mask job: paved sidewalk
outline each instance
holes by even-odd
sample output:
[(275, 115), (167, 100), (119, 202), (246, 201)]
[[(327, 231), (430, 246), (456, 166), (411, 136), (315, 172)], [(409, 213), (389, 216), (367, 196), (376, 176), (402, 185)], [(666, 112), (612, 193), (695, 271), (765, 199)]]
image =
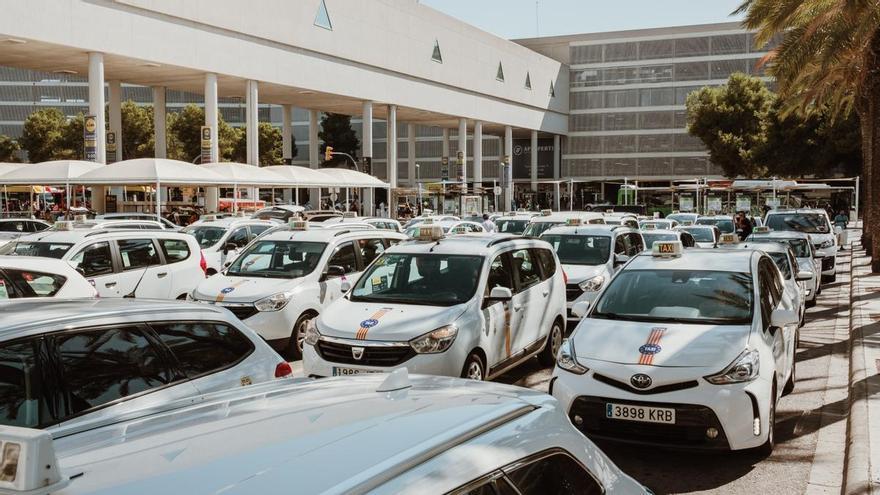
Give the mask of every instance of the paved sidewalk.
[(870, 274), (870, 260), (857, 237), (853, 239), (851, 297), (852, 304), (851, 331), (850, 390), (850, 411), (848, 425), (845, 483), (843, 492), (848, 495), (863, 495), (880, 494), (880, 274)]

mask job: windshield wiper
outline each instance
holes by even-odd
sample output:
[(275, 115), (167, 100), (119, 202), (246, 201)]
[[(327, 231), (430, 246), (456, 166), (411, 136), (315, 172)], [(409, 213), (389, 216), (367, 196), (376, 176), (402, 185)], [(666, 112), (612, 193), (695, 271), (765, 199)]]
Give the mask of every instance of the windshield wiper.
[(632, 316), (615, 313), (601, 313), (597, 312), (590, 315), (590, 317), (605, 319), (613, 320), (634, 321), (638, 321), (642, 318), (637, 318)]

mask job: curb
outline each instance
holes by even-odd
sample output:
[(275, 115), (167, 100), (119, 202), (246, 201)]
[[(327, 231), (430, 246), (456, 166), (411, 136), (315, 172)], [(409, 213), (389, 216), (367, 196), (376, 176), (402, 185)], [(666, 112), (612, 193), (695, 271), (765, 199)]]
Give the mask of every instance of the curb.
[[(868, 403), (869, 393), (867, 380), (868, 375), (863, 338), (863, 329), (869, 318), (859, 308), (852, 304), (858, 279), (855, 274), (864, 272), (862, 265), (856, 266), (855, 243), (850, 243), (852, 256), (850, 290), (851, 311), (850, 316), (850, 335), (849, 412), (847, 420), (847, 434), (843, 494), (848, 495), (870, 495), (876, 492), (871, 477), (870, 459), (871, 455), (870, 435), (868, 429), (869, 416)], [(859, 241), (859, 251), (863, 253), (860, 257), (864, 257), (863, 249)]]

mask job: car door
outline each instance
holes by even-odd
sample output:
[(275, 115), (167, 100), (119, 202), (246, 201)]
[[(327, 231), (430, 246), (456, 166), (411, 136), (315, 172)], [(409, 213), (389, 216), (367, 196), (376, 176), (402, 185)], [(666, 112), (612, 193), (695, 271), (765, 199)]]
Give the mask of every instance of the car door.
[(627, 256), (627, 245), (625, 242), (625, 234), (620, 234), (615, 237), (614, 244), (614, 251), (612, 255), (610, 260), (613, 266), (613, 272), (615, 273), (622, 267), (624, 263), (618, 263), (615, 258), (618, 256)]
[(785, 383), (785, 370), (787, 370), (789, 350), (784, 333), (781, 329), (771, 329), (771, 317), (773, 310), (780, 307), (783, 291), (778, 270), (771, 259), (763, 256), (758, 262), (760, 308), (762, 321), (762, 333), (767, 345), (771, 350), (771, 354), (776, 365), (777, 383), (781, 384)]
[(186, 239), (168, 238), (158, 238), (157, 241), (161, 249), (163, 264), (167, 274), (163, 279), (169, 293), (166, 297), (174, 299), (191, 292), (202, 278), (203, 274), (200, 269), (193, 278), (192, 261), (188, 262), (193, 255), (192, 249)]
[(113, 261), (113, 252), (109, 241), (101, 241), (87, 245), (74, 254), (68, 261), (77, 270), (96, 288), (99, 297), (110, 298), (122, 297), (121, 290), (119, 285), (120, 277), (115, 269)]
[(542, 327), (541, 322), (545, 309), (545, 298), (542, 293), (549, 291), (549, 282), (541, 280), (540, 263), (532, 249), (523, 248), (510, 252), (516, 290), (513, 297), (511, 322), (513, 337), (512, 349), (514, 354), (525, 349), (540, 339), (549, 329)]
[[(239, 251), (250, 242), (251, 238), (247, 226), (240, 226), (231, 231), (225, 241), (223, 241), (219, 247), (221, 255), (221, 266), (225, 266), (226, 261), (231, 261), (235, 259)], [(233, 245), (234, 249), (227, 249), (227, 245)]]
[(570, 454), (560, 449), (540, 453), (503, 468), (507, 481), (513, 484), (520, 495), (566, 494), (593, 495), (602, 495), (605, 491), (595, 476)]
[(487, 367), (490, 369), (513, 354), (512, 301), (486, 301), (494, 287), (504, 287), (510, 289), (511, 293), (515, 292), (510, 258), (508, 253), (501, 253), (494, 257), (491, 262), (484, 292), (484, 302), (482, 308), (482, 329), (486, 341), (487, 361)]
[(168, 299), (171, 287), (169, 268), (164, 265), (156, 242), (150, 238), (136, 238), (134, 239), (120, 239), (115, 241), (118, 257), (120, 270), (119, 275), (119, 292), (122, 297), (136, 297), (158, 299)]
[(324, 303), (325, 307), (343, 295), (341, 288), (343, 281), (347, 281), (354, 285), (357, 281), (359, 273), (358, 259), (353, 242), (345, 242), (336, 247), (330, 256), (326, 265), (322, 267), (323, 273), (327, 274), (327, 268), (331, 266), (337, 266), (343, 269), (345, 275), (330, 277), (324, 274), (322, 283), (326, 283), (327, 288)]

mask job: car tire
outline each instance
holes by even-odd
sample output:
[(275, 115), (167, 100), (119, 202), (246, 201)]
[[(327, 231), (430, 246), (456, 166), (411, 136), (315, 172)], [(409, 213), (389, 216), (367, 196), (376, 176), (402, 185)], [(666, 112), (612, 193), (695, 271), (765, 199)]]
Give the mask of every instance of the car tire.
[(564, 337), (564, 333), (560, 322), (557, 318), (553, 323), (545, 345), (541, 352), (538, 355), (538, 359), (541, 365), (547, 367), (555, 365), (557, 355)]
[(298, 360), (303, 358), (303, 349), (306, 325), (308, 321), (317, 316), (316, 314), (307, 312), (300, 316), (294, 325), (288, 346), (288, 357), (293, 360)]
[(465, 362), (462, 370), (461, 377), (466, 379), (470, 379), (478, 381), (483, 381), (486, 377), (486, 373), (485, 366), (481, 357), (477, 352), (472, 352), (468, 357)]
[[(805, 305), (807, 308), (811, 308), (816, 306), (817, 302), (815, 297), (811, 300), (806, 301)], [(817, 294), (818, 296), (818, 291)]]
[(769, 457), (773, 452), (775, 445), (775, 430), (776, 400), (776, 384), (774, 383), (771, 393), (770, 409), (768, 415), (768, 437), (764, 444), (757, 448), (757, 453), (763, 457)]
[(792, 393), (795, 388), (796, 380), (796, 373), (797, 363), (795, 358), (792, 364), (791, 370), (791, 374), (782, 391), (782, 396), (786, 396)]

